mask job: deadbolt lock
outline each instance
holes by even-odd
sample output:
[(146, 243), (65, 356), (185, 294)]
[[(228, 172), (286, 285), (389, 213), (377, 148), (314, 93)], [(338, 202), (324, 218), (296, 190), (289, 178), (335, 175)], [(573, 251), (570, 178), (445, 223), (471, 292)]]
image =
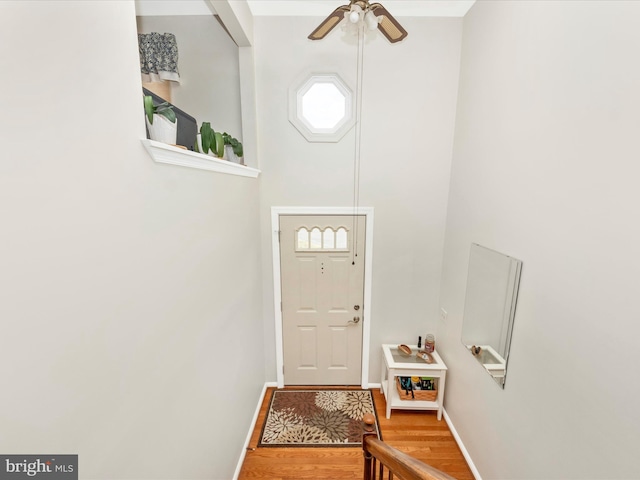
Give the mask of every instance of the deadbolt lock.
[(360, 306), (358, 305), (354, 305), (354, 310), (358, 311), (360, 308)]

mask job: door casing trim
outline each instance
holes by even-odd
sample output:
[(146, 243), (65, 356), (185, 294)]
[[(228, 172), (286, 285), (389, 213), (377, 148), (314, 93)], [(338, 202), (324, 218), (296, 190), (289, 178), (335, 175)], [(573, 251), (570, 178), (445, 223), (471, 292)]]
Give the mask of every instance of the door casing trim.
[(361, 378), (361, 388), (368, 389), (370, 338), (372, 275), (373, 241), (374, 207), (309, 207), (280, 207), (271, 207), (273, 275), (275, 331), (276, 357), (276, 380), (278, 388), (284, 388), (284, 375), (283, 332), (281, 303), (282, 299), (280, 261), (279, 232), (279, 215), (364, 215), (366, 219), (365, 240), (365, 259), (363, 316)]

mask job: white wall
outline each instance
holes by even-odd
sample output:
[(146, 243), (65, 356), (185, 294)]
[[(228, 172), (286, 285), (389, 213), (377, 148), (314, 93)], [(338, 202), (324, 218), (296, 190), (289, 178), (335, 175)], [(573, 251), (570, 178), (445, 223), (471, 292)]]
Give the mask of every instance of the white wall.
[[(394, 45), (378, 34), (365, 45), (364, 70), (360, 206), (375, 207), (370, 381), (379, 381), (380, 344), (387, 342), (413, 342), (436, 326), (442, 256), (461, 38), (461, 19), (401, 18), (409, 34), (405, 41)], [(321, 41), (313, 42), (306, 37), (321, 21), (322, 17), (257, 17), (254, 24), (257, 94), (257, 117), (260, 153), (263, 257), (265, 290), (264, 306), (267, 379), (275, 380), (275, 349), (273, 307), (270, 206), (352, 206), (353, 200), (355, 133), (353, 128), (339, 143), (310, 143), (289, 123), (287, 113), (288, 89), (305, 71), (336, 72), (354, 89), (356, 84), (356, 44), (344, 41), (339, 27)]]
[[(640, 65), (638, 61), (640, 2), (528, 2), (478, 1), (465, 19), (461, 71), (442, 286), (441, 304), (450, 314), (438, 331), (438, 348), (450, 367), (445, 406), (484, 479), (623, 479), (640, 478), (637, 450), (640, 443), (640, 427), (637, 341), (640, 336), (638, 295), (640, 226), (638, 219), (640, 164), (638, 133), (640, 129)], [(461, 345), (460, 338), (470, 242), (476, 242), (523, 260), (523, 268), (505, 391), (499, 388)]]
[(4, 453), (79, 453), (80, 477), (98, 479), (231, 478), (264, 381), (263, 367), (255, 368), (264, 354), (260, 303), (261, 281), (257, 180), (153, 163), (139, 142), (144, 133), (133, 1), (49, 2), (0, 2), (0, 57), (4, 66), (0, 86), (3, 95), (0, 128), (3, 152), (0, 164), (0, 216), (2, 223), (0, 258), (0, 379), (0, 450)]
[(185, 16), (152, 16), (136, 17), (139, 33), (164, 32), (173, 33), (176, 37), (179, 53), (180, 84), (171, 82), (172, 103), (196, 118), (199, 127), (203, 121), (208, 121), (216, 131), (226, 132), (241, 141), (243, 141), (240, 97), (239, 54), (237, 46), (213, 15)]

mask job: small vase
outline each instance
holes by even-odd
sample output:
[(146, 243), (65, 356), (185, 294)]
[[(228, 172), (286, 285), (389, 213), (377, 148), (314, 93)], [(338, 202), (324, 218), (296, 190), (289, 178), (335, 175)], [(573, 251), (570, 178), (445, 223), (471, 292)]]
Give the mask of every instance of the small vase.
[(233, 150), (233, 147), (230, 145), (225, 145), (225, 153), (224, 158), (225, 158), (233, 163), (241, 164), (245, 164), (243, 162), (243, 157), (238, 157)]
[(164, 143), (174, 145), (176, 144), (177, 134), (177, 120), (173, 123), (161, 115), (153, 114), (153, 124), (151, 124), (145, 115), (145, 119), (150, 139)]

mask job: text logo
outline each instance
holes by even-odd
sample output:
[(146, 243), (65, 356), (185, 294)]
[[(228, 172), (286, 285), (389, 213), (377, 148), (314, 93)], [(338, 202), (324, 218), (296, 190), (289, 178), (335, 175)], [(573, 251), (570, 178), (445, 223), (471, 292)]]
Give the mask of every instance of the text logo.
[(0, 455), (0, 480), (38, 479), (47, 480), (78, 480), (78, 455)]

